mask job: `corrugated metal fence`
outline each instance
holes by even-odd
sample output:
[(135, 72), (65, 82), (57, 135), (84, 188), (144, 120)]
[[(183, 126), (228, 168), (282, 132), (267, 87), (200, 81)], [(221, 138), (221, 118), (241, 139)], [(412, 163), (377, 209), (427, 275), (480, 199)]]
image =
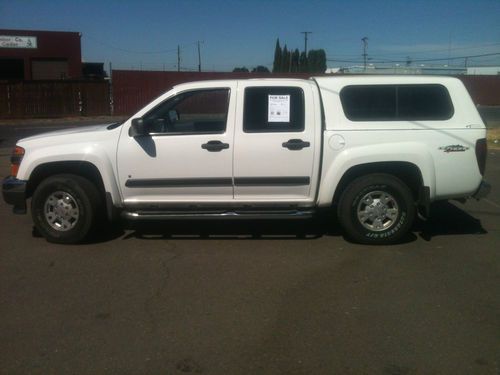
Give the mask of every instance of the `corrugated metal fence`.
[(465, 75), (461, 76), (457, 76), (464, 84), (468, 90), (475, 104), (485, 106), (500, 106), (500, 75), (495, 76), (483, 75)]
[(0, 82), (0, 118), (27, 118), (46, 117), (85, 116), (106, 115), (110, 114), (110, 95), (108, 82), (76, 81), (19, 81), (17, 82)]

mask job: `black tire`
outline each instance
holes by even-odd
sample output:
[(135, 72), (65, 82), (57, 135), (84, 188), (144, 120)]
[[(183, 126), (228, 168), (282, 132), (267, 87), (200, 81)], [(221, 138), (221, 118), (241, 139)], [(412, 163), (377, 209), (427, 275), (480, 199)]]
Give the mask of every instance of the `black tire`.
[(88, 236), (97, 221), (101, 205), (100, 195), (96, 186), (88, 180), (76, 175), (62, 174), (48, 177), (39, 184), (34, 193), (31, 204), (32, 217), (37, 230), (50, 242), (67, 244), (80, 242)]
[(411, 192), (407, 185), (395, 176), (384, 174), (371, 174), (354, 179), (344, 190), (340, 198), (338, 206), (338, 219), (348, 237), (356, 242), (366, 244), (388, 244), (400, 241), (409, 232), (412, 227), (416, 213), (415, 202)]

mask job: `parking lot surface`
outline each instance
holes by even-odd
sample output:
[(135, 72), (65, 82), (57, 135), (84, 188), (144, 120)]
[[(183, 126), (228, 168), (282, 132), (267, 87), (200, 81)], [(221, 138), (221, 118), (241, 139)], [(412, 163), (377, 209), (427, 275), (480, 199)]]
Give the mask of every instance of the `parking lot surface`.
[[(491, 196), (479, 202), (436, 204), (431, 220), (417, 223), (413, 235), (402, 244), (391, 246), (364, 246), (350, 243), (343, 238), (334, 220), (327, 216), (308, 221), (280, 222), (175, 222), (122, 229), (118, 227), (104, 231), (90, 243), (72, 246), (51, 244), (33, 234), (30, 215), (14, 215), (4, 201), (0, 205), (0, 374), (35, 373), (216, 374), (500, 374), (500, 151), (490, 150), (486, 176), (493, 186)], [(0, 152), (0, 172), (8, 175), (8, 152)], [(14, 143), (9, 135), (3, 134), (4, 146)]]

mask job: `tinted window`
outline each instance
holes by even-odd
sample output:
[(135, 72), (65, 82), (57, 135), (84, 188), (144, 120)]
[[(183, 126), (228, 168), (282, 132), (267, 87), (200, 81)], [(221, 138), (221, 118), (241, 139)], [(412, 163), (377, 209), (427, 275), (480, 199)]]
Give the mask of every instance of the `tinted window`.
[(229, 100), (229, 89), (213, 89), (209, 90), (198, 90), (185, 92), (167, 100), (156, 107), (143, 117), (150, 126), (151, 133), (187, 134), (223, 133), (226, 128), (226, 123)]
[(445, 120), (451, 118), (453, 114), (453, 108), (449, 94), (445, 87), (441, 85), (361, 85), (357, 86), (348, 86), (341, 90), (340, 96), (342, 105), (347, 118), (353, 121), (382, 121), (411, 120), (415, 121), (422, 120)]
[(299, 132), (304, 130), (304, 99), (302, 89), (295, 87), (250, 87), (245, 89), (243, 130), (246, 132)]
[(402, 120), (445, 120), (450, 118), (453, 114), (453, 109), (448, 92), (444, 86), (438, 85), (406, 85), (404, 86), (398, 86), (398, 117)]
[(342, 90), (340, 95), (345, 114), (349, 119), (354, 121), (395, 120), (396, 116), (396, 86), (350, 86), (346, 87)]

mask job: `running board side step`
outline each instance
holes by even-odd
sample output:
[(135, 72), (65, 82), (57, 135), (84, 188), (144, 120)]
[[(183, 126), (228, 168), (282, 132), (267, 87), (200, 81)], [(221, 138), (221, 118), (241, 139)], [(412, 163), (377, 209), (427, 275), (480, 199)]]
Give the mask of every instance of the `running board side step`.
[(198, 211), (194, 212), (184, 211), (122, 211), (122, 217), (128, 220), (136, 221), (145, 220), (191, 220), (214, 219), (245, 219), (249, 220), (258, 219), (303, 219), (310, 218), (314, 215), (315, 211), (310, 209), (311, 210), (300, 210), (266, 211)]

